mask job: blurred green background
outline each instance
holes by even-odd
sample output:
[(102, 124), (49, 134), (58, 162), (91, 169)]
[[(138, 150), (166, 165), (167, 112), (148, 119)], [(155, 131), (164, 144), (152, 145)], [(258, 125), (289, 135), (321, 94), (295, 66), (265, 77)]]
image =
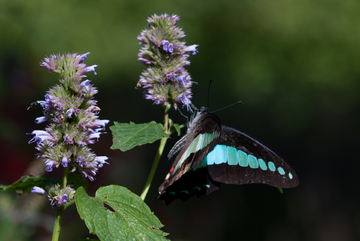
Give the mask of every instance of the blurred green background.
[[(31, 102), (44, 99), (45, 91), (57, 83), (57, 77), (38, 65), (44, 57), (54, 53), (75, 52), (79, 53), (92, 52), (86, 61), (88, 65), (99, 64), (96, 76), (89, 72), (88, 77), (99, 90), (97, 97), (101, 109), (100, 118), (113, 121), (142, 123), (154, 120), (162, 122), (161, 108), (144, 99), (141, 90), (134, 90), (139, 76), (146, 67), (136, 60), (140, 47), (136, 38), (147, 25), (146, 19), (153, 14), (174, 13), (180, 16), (179, 26), (185, 31), (187, 45), (199, 44), (199, 54), (190, 57), (191, 65), (187, 68), (194, 81), (199, 83), (193, 87), (193, 103), (198, 107), (207, 105), (209, 79), (213, 80), (210, 95), (210, 111), (241, 100), (246, 104), (231, 107), (216, 113), (224, 124), (237, 128), (264, 143), (282, 156), (296, 170), (300, 180), (299, 188), (285, 190), (281, 195), (276, 189), (265, 185), (223, 186), (211, 195), (198, 198), (191, 198), (185, 202), (178, 200), (168, 206), (157, 200), (157, 191), (172, 163), (163, 156), (146, 201), (165, 226), (163, 230), (170, 233), (169, 238), (173, 240), (284, 240), (288, 241), (309, 240), (360, 240), (360, 214), (358, 181), (360, 166), (359, 158), (360, 56), (360, 2), (355, 0), (296, 0), (190, 1), (46, 1), (2, 0), (0, 4), (0, 147), (1, 155), (0, 184), (10, 184), (25, 174), (43, 174), (44, 163), (35, 159), (35, 144), (26, 144), (31, 137), (24, 134), (36, 129), (44, 129), (44, 124), (36, 125), (33, 119), (42, 115), (40, 106), (26, 111)], [(45, 197), (33, 194), (18, 196), (11, 193), (0, 193), (0, 240), (50, 240), (56, 210), (51, 208)], [(158, 146), (158, 142), (123, 153), (109, 149), (113, 138), (108, 130), (93, 147), (97, 154), (111, 156), (110, 165), (100, 170), (96, 181), (90, 184), (89, 194), (93, 195), (98, 187), (110, 184), (122, 185), (140, 195)], [(60, 240), (73, 240), (90, 236), (73, 206), (65, 211)], [(179, 123), (184, 123), (185, 119), (173, 109), (169, 116)], [(167, 152), (178, 138), (174, 135), (166, 147)], [(50, 175), (58, 176), (62, 173), (59, 169)]]

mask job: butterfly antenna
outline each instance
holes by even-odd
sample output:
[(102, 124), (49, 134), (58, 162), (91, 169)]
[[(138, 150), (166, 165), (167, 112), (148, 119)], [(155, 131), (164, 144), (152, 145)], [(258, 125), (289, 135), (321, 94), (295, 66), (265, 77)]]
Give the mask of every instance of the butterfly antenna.
[(198, 108), (197, 109), (193, 103), (191, 103), (191, 107), (197, 112), (199, 111)]
[(234, 103), (229, 105), (216, 110), (211, 112), (211, 113), (215, 113), (216, 112), (227, 108), (237, 104), (245, 104), (241, 101), (238, 101)]
[(186, 118), (186, 119), (188, 123), (189, 119), (188, 116), (184, 115), (181, 111), (179, 107), (178, 110), (182, 116)]

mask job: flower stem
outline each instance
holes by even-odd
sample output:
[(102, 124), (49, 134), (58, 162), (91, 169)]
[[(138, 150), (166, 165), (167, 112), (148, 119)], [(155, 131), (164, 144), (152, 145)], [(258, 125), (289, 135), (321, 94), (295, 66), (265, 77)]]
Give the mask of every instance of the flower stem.
[(151, 183), (153, 179), (155, 173), (160, 159), (162, 155), (166, 142), (168, 138), (164, 137), (163, 137), (160, 142), (159, 148), (155, 157), (152, 167), (145, 185), (142, 193), (140, 196), (142, 200), (145, 200), (145, 198), (151, 185)]
[(54, 226), (53, 232), (52, 241), (58, 241), (59, 239), (59, 237), (61, 225), (62, 216), (64, 211), (64, 206), (60, 206), (57, 211), (57, 213)]
[(62, 190), (64, 188), (66, 188), (68, 175), (68, 171), (69, 167), (65, 167), (64, 170), (62, 182), (62, 187), (61, 185)]
[[(54, 227), (53, 232), (52, 241), (57, 241), (59, 240), (59, 236), (61, 227), (62, 216), (65, 209), (65, 207), (64, 206), (60, 206), (57, 211)], [(68, 171), (68, 167), (67, 166), (64, 170), (61, 188), (65, 188), (67, 184)]]
[[(145, 200), (147, 194), (156, 171), (158, 164), (163, 152), (165, 145), (167, 141), (168, 137), (163, 137), (160, 142), (160, 144), (153, 163), (152, 167), (147, 180), (144, 187), (142, 194), (140, 196), (143, 201)], [(165, 133), (170, 134), (169, 129), (169, 120), (168, 111), (170, 108), (170, 106), (168, 104), (164, 109), (164, 131)]]

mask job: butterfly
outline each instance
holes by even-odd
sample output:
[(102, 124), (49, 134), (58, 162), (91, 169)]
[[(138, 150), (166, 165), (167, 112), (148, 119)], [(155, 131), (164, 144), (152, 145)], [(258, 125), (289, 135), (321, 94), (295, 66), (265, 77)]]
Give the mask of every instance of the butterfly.
[(208, 195), (213, 191), (219, 189), (221, 183), (230, 184), (238, 184), (261, 183), (280, 188), (289, 188), (296, 187), (299, 183), (298, 177), (293, 169), (280, 157), (266, 146), (255, 139), (233, 128), (222, 125), (219, 119), (215, 114), (211, 113), (204, 107), (203, 107), (192, 116), (188, 124), (187, 133), (173, 146), (168, 155), (169, 160), (177, 154), (172, 166), (165, 179), (158, 189), (159, 193), (158, 199), (162, 200), (169, 204), (176, 199), (186, 200), (191, 196), (199, 197), (205, 194)]

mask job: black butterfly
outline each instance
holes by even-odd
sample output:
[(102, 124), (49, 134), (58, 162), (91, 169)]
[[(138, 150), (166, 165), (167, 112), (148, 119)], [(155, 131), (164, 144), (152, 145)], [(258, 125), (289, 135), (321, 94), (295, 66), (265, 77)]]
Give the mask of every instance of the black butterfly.
[(209, 194), (213, 191), (218, 189), (221, 183), (230, 184), (235, 184), (262, 183), (281, 188), (289, 188), (296, 187), (299, 182), (297, 175), (294, 171), (286, 162), (270, 149), (261, 143), (247, 135), (233, 128), (221, 125), (219, 118), (215, 115), (209, 112), (206, 108), (202, 107), (198, 113), (190, 120), (186, 134), (177, 142), (168, 154), (169, 159), (179, 152), (172, 166), (164, 181), (158, 189), (159, 193), (158, 199), (164, 200), (167, 205), (175, 199), (180, 199), (185, 200), (192, 196), (200, 197), (202, 195)]

